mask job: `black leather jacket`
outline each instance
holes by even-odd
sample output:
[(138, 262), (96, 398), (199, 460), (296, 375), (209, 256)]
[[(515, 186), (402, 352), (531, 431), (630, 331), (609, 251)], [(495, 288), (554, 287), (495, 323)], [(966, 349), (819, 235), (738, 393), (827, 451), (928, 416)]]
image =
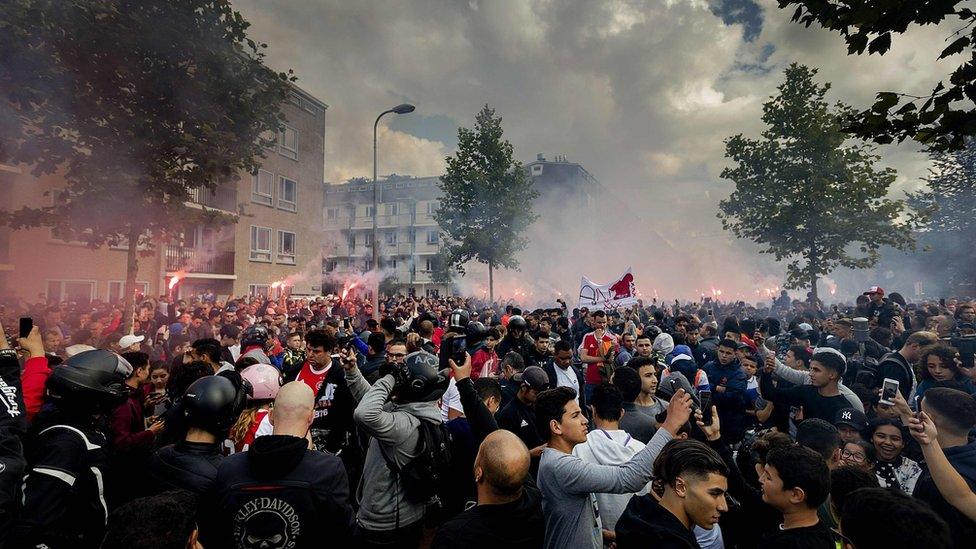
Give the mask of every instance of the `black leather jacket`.
[(175, 444), (162, 447), (152, 458), (148, 467), (158, 493), (174, 489), (184, 489), (199, 495), (208, 492), (213, 486), (217, 476), (217, 470), (223, 458), (220, 452), (220, 446), (216, 443), (207, 443), (182, 441)]

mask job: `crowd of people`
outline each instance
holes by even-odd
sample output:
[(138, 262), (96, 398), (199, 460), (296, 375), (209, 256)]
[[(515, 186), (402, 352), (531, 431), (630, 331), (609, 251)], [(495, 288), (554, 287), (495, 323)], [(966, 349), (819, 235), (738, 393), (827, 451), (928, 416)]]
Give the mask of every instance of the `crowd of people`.
[(835, 548), (964, 548), (976, 538), (976, 308), (966, 298), (908, 303), (901, 295), (873, 286), (851, 304), (825, 305), (813, 295), (798, 301), (784, 293), (770, 302), (646, 302), (604, 310), (570, 309), (562, 299), (536, 309), (460, 297), (381, 296), (377, 313), (360, 297), (218, 299), (211, 292), (185, 299), (140, 299), (130, 325), (116, 304), (95, 302), (11, 303), (0, 309), (5, 336), (0, 343), (0, 546), (47, 548), (317, 547), (412, 548)]

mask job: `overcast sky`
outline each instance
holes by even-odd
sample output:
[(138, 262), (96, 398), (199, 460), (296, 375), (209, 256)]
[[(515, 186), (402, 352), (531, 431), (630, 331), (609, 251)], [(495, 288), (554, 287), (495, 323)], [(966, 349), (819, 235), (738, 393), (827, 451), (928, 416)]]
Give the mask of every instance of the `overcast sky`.
[[(774, 92), (788, 63), (800, 62), (820, 69), (820, 79), (834, 84), (829, 98), (867, 107), (879, 89), (925, 94), (950, 65), (934, 63), (951, 29), (935, 26), (896, 37), (887, 55), (849, 57), (840, 35), (791, 23), (792, 11), (777, 10), (775, 0), (492, 0), (488, 1), (414, 0), (238, 0), (234, 4), (252, 24), (251, 37), (269, 44), (269, 63), (276, 69), (294, 68), (300, 86), (327, 103), (326, 180), (333, 182), (371, 174), (371, 125), (377, 113), (403, 101), (417, 105), (415, 114), (386, 119), (390, 127), (380, 133), (379, 174), (438, 175), (455, 146), (457, 125), (471, 126), (475, 113), (486, 103), (495, 108), (520, 160), (527, 163), (540, 151), (551, 158), (558, 153), (580, 163), (620, 197), (660, 218), (662, 226), (695, 226), (703, 235), (716, 231), (716, 205), (732, 188), (718, 177), (725, 164), (723, 139), (736, 133), (758, 136), (762, 103)], [(900, 171), (900, 188), (917, 188), (927, 160), (910, 144), (883, 149), (884, 161)]]

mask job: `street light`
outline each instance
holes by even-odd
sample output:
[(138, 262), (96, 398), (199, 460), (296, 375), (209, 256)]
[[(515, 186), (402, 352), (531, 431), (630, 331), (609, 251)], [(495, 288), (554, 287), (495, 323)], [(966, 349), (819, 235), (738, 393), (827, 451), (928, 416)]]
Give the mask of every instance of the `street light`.
[[(372, 265), (373, 269), (378, 269), (379, 253), (379, 246), (377, 234), (378, 204), (378, 199), (379, 187), (377, 179), (377, 129), (378, 123), (383, 116), (390, 113), (399, 114), (405, 114), (413, 112), (416, 106), (409, 104), (401, 104), (381, 113), (376, 119), (374, 123), (373, 134), (373, 181), (374, 185), (373, 192), (372, 240), (373, 241), (372, 252)], [(377, 277), (373, 289), (372, 296), (373, 318), (379, 321), (380, 313), (378, 305), (379, 283), (379, 278)]]

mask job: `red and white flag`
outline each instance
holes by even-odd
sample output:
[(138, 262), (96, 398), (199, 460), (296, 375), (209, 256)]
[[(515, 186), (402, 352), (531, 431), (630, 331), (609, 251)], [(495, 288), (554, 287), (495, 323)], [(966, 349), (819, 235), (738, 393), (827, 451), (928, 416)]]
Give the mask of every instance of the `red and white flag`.
[(591, 310), (612, 310), (619, 306), (632, 306), (638, 302), (633, 276), (629, 266), (622, 275), (612, 282), (602, 285), (593, 282), (585, 276), (582, 277), (579, 295), (579, 307), (585, 307)]

